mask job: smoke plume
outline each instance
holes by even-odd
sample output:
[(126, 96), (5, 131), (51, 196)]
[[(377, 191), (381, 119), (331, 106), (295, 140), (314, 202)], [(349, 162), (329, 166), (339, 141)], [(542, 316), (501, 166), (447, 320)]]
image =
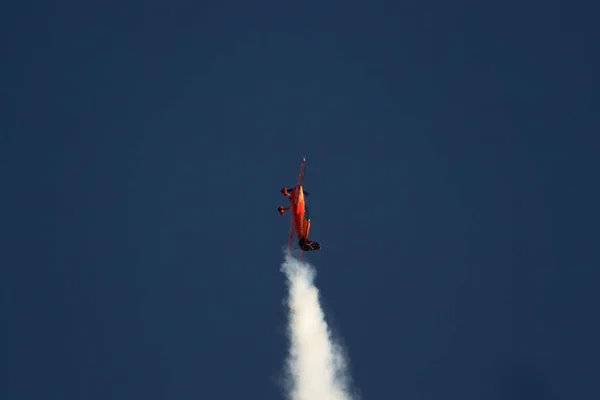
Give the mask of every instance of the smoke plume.
[(349, 400), (353, 398), (349, 390), (350, 378), (347, 369), (346, 361), (342, 349), (333, 339), (324, 317), (319, 300), (319, 291), (314, 285), (315, 270), (308, 264), (287, 255), (281, 270), (286, 276), (289, 292), (287, 303), (289, 310), (289, 319), (288, 332), (290, 343), (290, 348), (287, 362), (288, 384), (288, 400)]

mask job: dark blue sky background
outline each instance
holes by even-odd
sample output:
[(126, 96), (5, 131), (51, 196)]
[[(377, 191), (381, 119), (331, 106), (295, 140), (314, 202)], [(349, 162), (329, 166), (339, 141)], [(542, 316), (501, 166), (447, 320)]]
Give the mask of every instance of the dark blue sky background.
[(2, 337), (0, 395), (1, 399), (282, 399), (279, 381), (287, 350), (284, 278), (279, 271), (289, 220), (275, 211), (284, 201), (279, 188), (294, 183), (302, 155), (307, 157), (305, 185), (311, 194), (312, 238), (323, 243), (322, 251), (311, 255), (327, 318), (348, 350), (353, 378), (364, 399), (590, 399), (600, 397), (598, 210), (599, 100), (598, 6), (591, 2), (466, 1), (344, 2), (326, 4), (267, 2), (7, 2), (0, 7), (0, 177), (0, 274)]

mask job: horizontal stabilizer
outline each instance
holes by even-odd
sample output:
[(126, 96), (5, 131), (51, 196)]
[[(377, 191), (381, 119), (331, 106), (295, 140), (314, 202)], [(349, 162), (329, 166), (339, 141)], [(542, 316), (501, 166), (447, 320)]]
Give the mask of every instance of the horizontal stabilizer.
[(321, 246), (318, 242), (309, 240), (303, 237), (301, 237), (298, 243), (301, 250), (305, 251), (309, 251), (320, 250)]

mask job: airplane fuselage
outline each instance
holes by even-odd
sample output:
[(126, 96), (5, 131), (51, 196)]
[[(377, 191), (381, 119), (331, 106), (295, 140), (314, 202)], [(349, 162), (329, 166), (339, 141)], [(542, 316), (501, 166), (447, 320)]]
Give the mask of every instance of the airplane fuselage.
[(308, 234), (310, 229), (310, 220), (305, 219), (305, 201), (304, 194), (302, 186), (294, 188), (291, 194), (291, 198), (292, 204), (290, 208), (294, 222), (295, 229), (298, 239), (302, 238), (300, 237), (308, 238)]

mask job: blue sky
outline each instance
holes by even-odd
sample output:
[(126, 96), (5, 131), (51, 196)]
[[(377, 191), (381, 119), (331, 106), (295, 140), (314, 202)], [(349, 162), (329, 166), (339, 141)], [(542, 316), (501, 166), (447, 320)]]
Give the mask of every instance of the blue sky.
[(597, 308), (598, 256), (598, 77), (596, 5), (591, 2), (389, 2), (324, 4), (259, 2), (156, 2), (47, 3), (34, 1), (1, 6), (0, 118), (1, 208), (2, 375), (0, 397), (8, 399), (176, 399), (283, 398), (278, 381), (287, 351), (284, 277), (279, 271), (290, 217), (279, 217), (280, 188), (294, 183), (302, 155), (307, 158), (305, 185), (310, 194), (311, 238), (324, 244), (321, 252), (310, 254), (327, 319), (348, 350), (353, 380), (365, 399), (554, 399), (595, 398), (600, 391)]

